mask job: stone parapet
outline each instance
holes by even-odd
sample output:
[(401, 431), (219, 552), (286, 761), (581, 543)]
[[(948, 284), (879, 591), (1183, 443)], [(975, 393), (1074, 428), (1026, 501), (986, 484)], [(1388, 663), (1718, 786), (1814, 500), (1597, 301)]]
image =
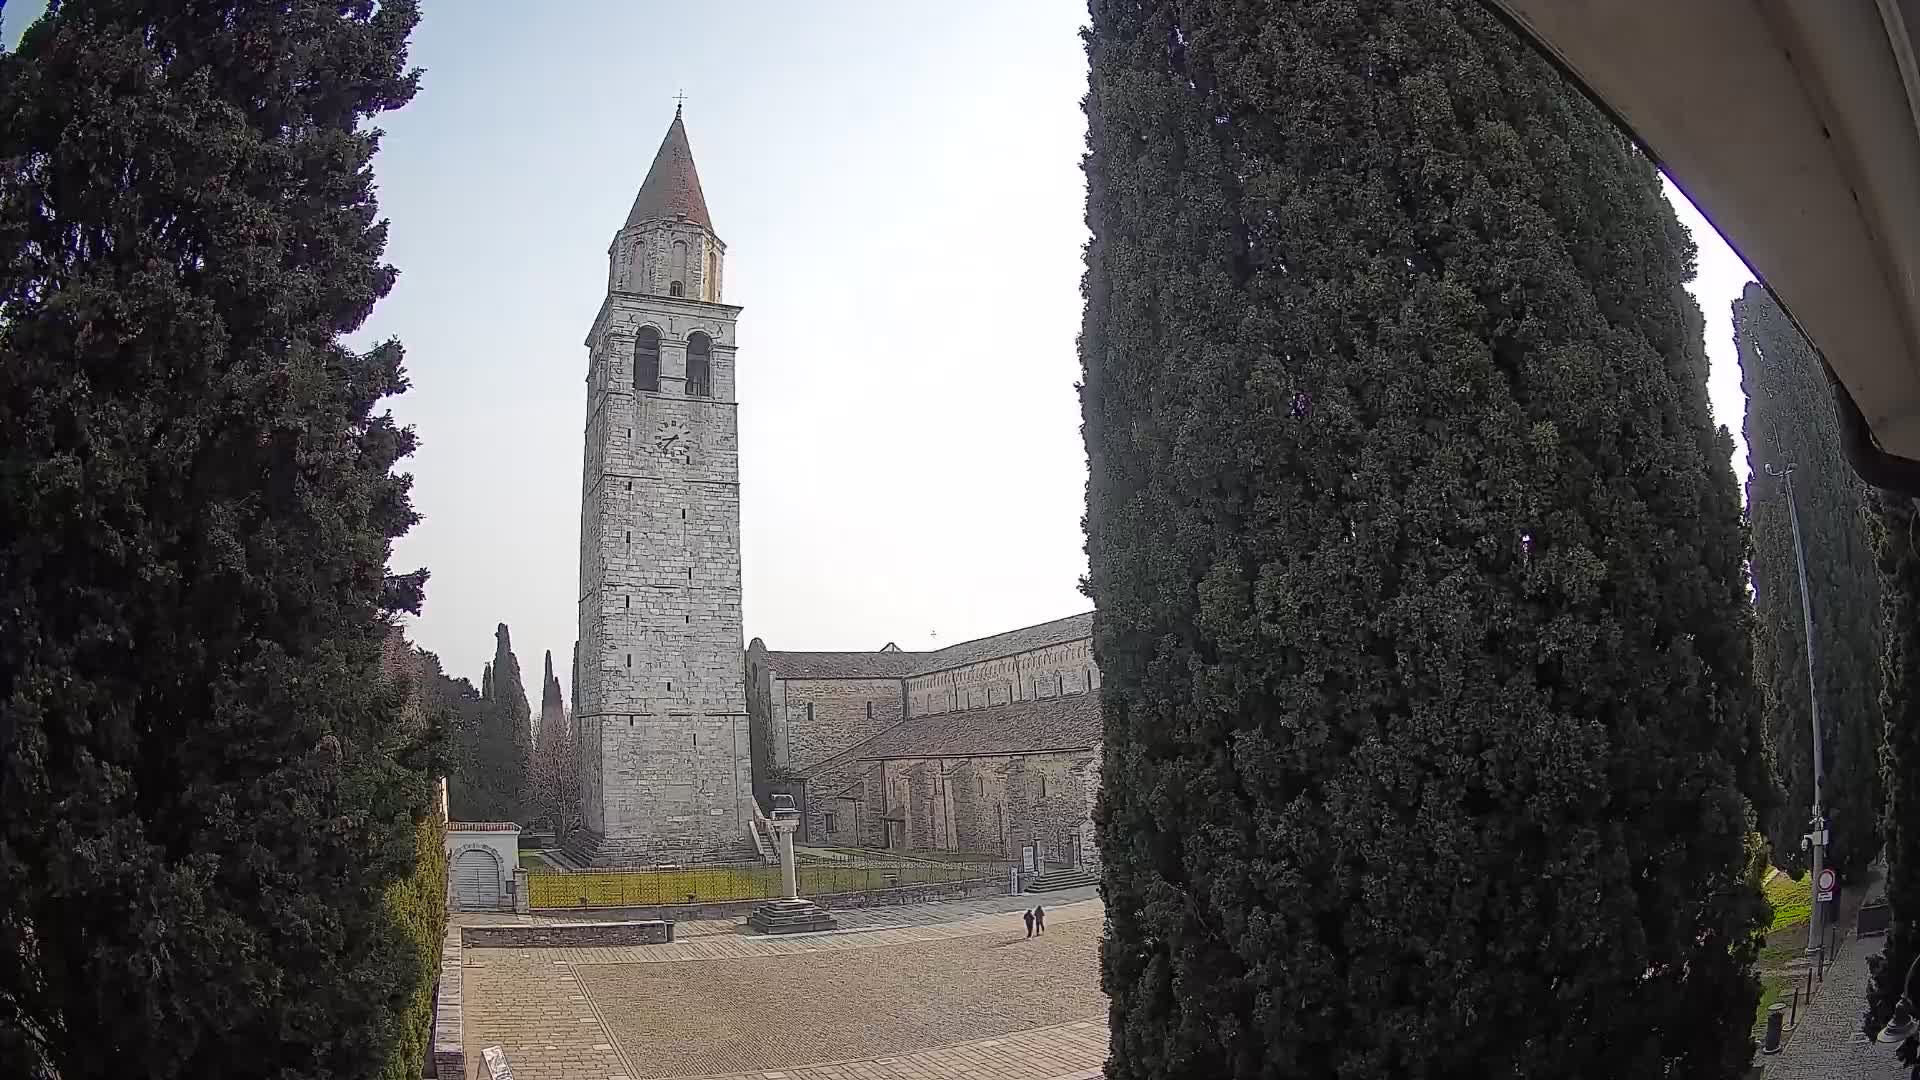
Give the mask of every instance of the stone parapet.
[(667, 944), (674, 940), (674, 923), (666, 920), (636, 920), (619, 922), (510, 924), (460, 927), (461, 945), (474, 948), (554, 948)]
[(439, 984), (437, 989), (433, 1027), (432, 1061), (436, 1076), (450, 1080), (465, 1080), (467, 1075), (465, 1055), (465, 1038), (462, 993), (462, 927), (450, 924), (443, 939)]

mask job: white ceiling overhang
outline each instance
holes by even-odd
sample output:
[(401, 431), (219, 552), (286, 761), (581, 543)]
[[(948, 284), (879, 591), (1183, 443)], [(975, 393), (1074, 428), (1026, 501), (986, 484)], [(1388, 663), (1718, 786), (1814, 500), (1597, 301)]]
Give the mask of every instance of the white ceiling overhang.
[(1899, 457), (1920, 458), (1920, 123), (1920, 67), (1916, 67), (1912, 28), (1920, 25), (1920, 0), (1485, 0), (1534, 42), (1630, 131), (1772, 291), (1816, 345), (1863, 415), (1879, 450)]

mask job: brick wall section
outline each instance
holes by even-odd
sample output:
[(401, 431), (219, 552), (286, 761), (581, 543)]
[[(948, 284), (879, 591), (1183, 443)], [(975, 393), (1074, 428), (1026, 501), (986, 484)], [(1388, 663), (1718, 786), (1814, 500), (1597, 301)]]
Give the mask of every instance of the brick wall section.
[(666, 920), (637, 920), (617, 922), (582, 923), (542, 923), (460, 927), (461, 944), (470, 948), (541, 948), (619, 946), (665, 944), (674, 941), (674, 923)]

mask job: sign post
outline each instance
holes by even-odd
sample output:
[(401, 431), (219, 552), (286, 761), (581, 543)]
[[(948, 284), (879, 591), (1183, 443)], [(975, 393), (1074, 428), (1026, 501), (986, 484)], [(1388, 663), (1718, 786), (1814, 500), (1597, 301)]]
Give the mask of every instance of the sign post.
[(1821, 869), (1817, 875), (1816, 890), (1816, 900), (1823, 903), (1832, 901), (1836, 895), (1836, 873), (1831, 867)]

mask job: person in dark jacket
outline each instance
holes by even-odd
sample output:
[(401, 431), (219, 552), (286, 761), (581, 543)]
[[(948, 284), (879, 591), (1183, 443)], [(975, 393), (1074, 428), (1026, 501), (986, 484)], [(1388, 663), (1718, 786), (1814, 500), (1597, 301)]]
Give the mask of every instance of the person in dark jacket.
[(1044, 934), (1044, 906), (1036, 906), (1031, 913), (1035, 934)]
[(1023, 912), (1027, 933), (1027, 937), (1030, 938), (1035, 934), (1035, 913), (1031, 910)]

